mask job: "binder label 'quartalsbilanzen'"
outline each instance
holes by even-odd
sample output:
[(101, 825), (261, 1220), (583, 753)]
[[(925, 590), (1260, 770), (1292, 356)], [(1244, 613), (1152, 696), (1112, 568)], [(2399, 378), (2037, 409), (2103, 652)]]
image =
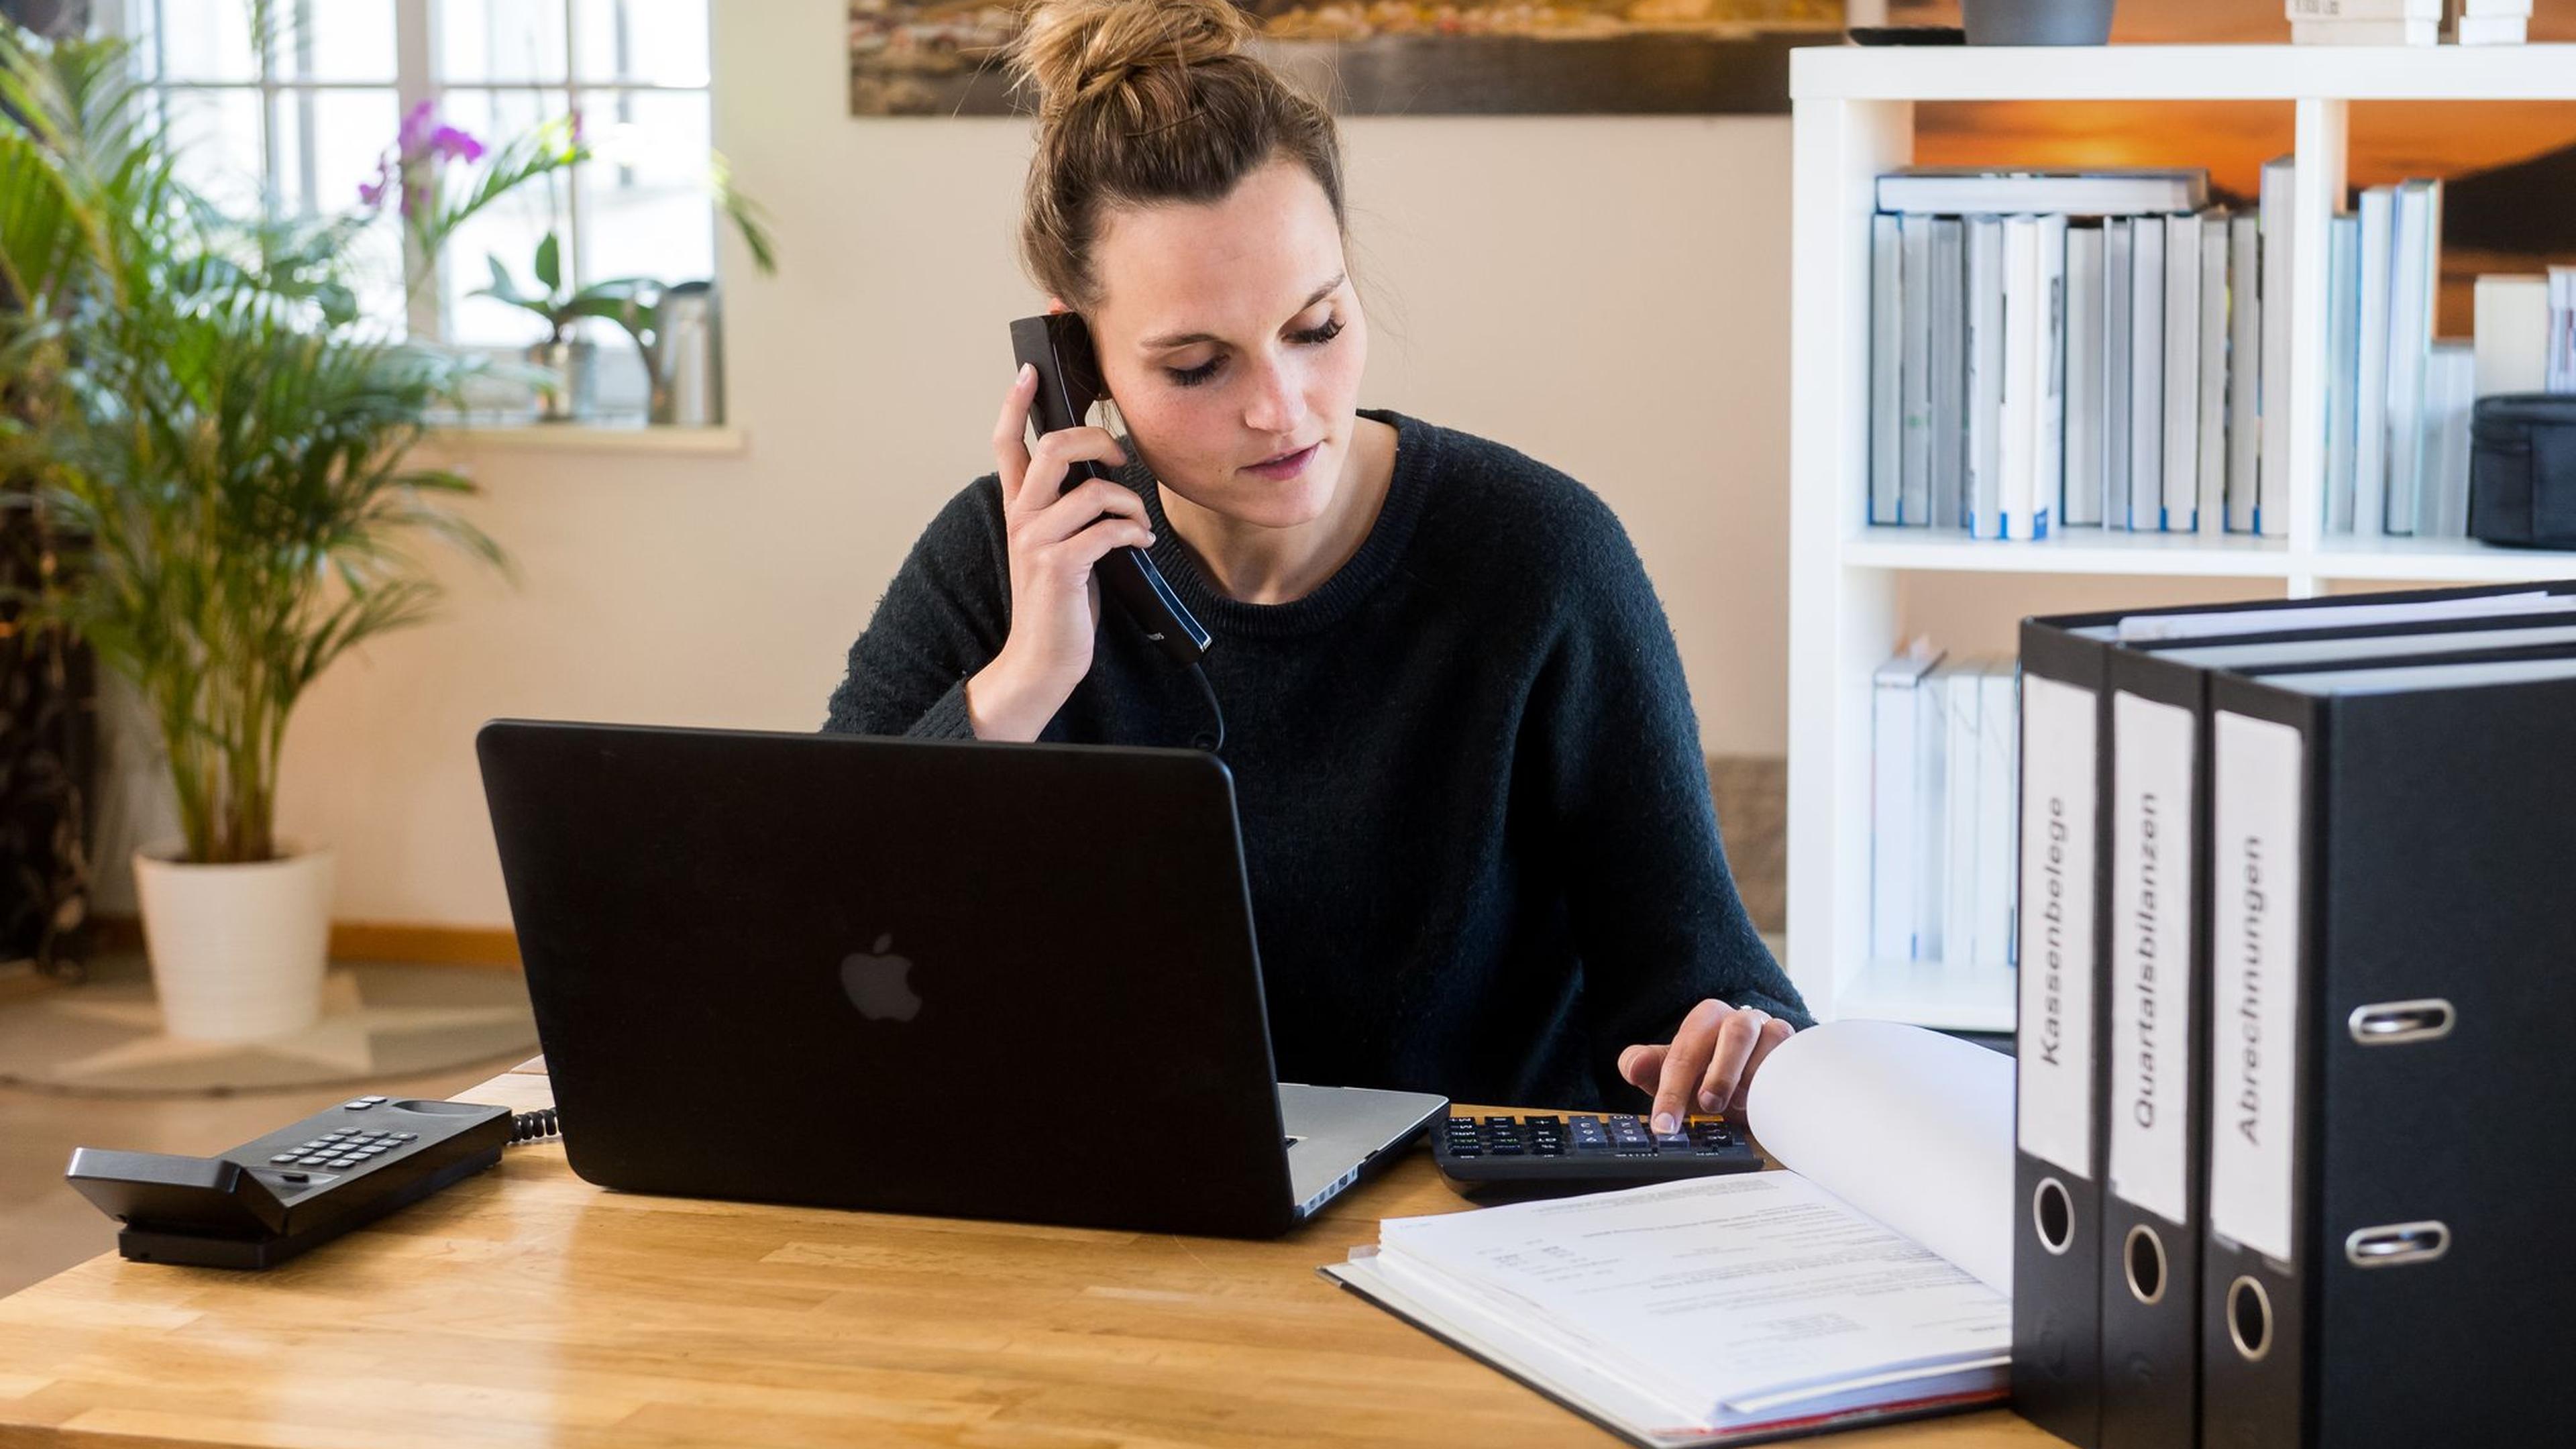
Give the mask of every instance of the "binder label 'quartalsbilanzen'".
[(2294, 1030), (2297, 1019), (2303, 740), (2295, 728), (2219, 711), (2213, 731), (2212, 927), (2213, 935), (2210, 1227), (2222, 1236), (2282, 1263), (2293, 1263), (2293, 1180), (2299, 1047)]
[(2092, 1177), (2094, 940), (2092, 900), (2095, 888), (2096, 696), (2092, 691), (2034, 674), (2023, 682), (2024, 785), (2022, 799), (2017, 1110), (2019, 1147), (2082, 1179)]
[(2124, 692), (2114, 696), (2111, 894), (2108, 1183), (2121, 1198), (2179, 1225), (2186, 1224), (2186, 1177), (2192, 1087), (2188, 1053), (2192, 1029), (2191, 981), (2194, 712)]

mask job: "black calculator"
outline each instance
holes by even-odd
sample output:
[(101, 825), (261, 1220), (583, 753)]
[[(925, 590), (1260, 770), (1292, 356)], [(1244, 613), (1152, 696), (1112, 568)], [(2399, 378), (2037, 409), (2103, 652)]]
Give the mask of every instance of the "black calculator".
[(1739, 1124), (1724, 1114), (1694, 1115), (1675, 1133), (1659, 1134), (1634, 1114), (1530, 1115), (1517, 1117), (1451, 1115), (1431, 1136), (1436, 1167), (1455, 1189), (1471, 1195), (1545, 1191), (1591, 1191), (1762, 1169), (1764, 1162)]

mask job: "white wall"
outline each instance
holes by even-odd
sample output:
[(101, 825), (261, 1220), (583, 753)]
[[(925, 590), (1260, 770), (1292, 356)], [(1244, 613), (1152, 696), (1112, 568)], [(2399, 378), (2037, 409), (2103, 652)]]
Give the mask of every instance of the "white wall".
[[(476, 725), (499, 714), (808, 730), (818, 724), (847, 648), (910, 542), (946, 497), (988, 467), (989, 425), (1009, 373), (1004, 322), (1038, 309), (1011, 242), (1030, 133), (1017, 119), (857, 120), (846, 115), (842, 0), (716, 5), (715, 130), (741, 185), (774, 213), (782, 275), (760, 280), (726, 239), (727, 368), (733, 415), (751, 438), (743, 456), (707, 459), (480, 449), (468, 461), (488, 494), (470, 510), (515, 556), (519, 584), (451, 568), (454, 590), (441, 622), (376, 644), (320, 681), (290, 730), (280, 814), (283, 832), (340, 851), (339, 919), (497, 927), (508, 919), (471, 749)], [(1376, 335), (1363, 401), (1486, 435), (1566, 470), (1601, 492), (1624, 518), (1672, 615), (1711, 752), (1777, 754), (1784, 751), (1789, 130), (1786, 118), (1508, 118), (1356, 118), (1345, 125), (1354, 244)], [(122, 881), (109, 881), (104, 908), (127, 908)], [(131, 825), (101, 843), (115, 860)]]

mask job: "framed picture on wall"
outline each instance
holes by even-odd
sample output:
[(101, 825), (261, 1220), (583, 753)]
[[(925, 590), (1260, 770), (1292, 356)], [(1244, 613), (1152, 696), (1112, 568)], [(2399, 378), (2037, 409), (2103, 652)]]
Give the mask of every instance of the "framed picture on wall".
[[(1841, 40), (1844, 0), (1295, 0), (1259, 0), (1240, 6), (1262, 26), (1261, 52), (1348, 115), (1554, 114), (1767, 114), (1787, 111), (1787, 53), (1793, 47)], [(995, 3), (937, 3), (933, 0), (850, 0), (850, 108), (854, 116), (984, 116), (1012, 114), (1023, 108), (1010, 93), (999, 51), (1017, 32), (1016, 7)]]

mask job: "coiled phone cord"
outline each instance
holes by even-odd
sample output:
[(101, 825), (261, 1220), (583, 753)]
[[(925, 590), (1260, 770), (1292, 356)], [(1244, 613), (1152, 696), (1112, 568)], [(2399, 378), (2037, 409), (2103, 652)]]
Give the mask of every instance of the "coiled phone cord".
[(557, 1135), (561, 1132), (557, 1111), (553, 1107), (517, 1114), (512, 1119), (511, 1143), (514, 1145)]
[(1213, 734), (1202, 732), (1192, 738), (1193, 747), (1213, 752), (1221, 752), (1225, 739), (1225, 724), (1221, 706), (1201, 664), (1194, 661), (1188, 666), (1204, 698), (1213, 721)]

